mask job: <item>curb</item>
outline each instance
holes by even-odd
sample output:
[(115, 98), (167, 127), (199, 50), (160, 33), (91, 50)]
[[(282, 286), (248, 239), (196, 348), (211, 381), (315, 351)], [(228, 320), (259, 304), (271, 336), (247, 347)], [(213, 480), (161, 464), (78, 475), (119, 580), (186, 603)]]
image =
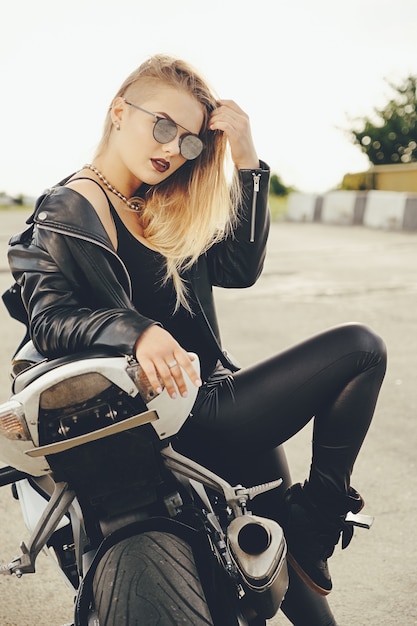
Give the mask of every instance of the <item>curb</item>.
[(342, 190), (329, 192), (324, 195), (295, 192), (291, 193), (288, 200), (287, 217), (288, 221), (303, 222), (316, 222), (343, 225), (363, 225), (367, 227), (388, 230), (398, 230), (417, 231), (417, 194), (402, 192), (374, 190), (368, 191), (346, 191)]

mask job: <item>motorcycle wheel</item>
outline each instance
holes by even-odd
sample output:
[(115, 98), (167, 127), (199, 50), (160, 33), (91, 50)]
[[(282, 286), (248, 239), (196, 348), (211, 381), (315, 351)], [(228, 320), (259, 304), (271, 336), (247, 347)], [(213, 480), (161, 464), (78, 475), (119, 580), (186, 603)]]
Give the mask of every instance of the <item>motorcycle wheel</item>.
[(181, 539), (171, 534), (151, 531), (125, 539), (110, 549), (99, 563), (93, 580), (93, 593), (100, 626), (176, 626), (180, 624), (187, 626), (214, 626), (199, 578), (192, 551), (189, 545)]

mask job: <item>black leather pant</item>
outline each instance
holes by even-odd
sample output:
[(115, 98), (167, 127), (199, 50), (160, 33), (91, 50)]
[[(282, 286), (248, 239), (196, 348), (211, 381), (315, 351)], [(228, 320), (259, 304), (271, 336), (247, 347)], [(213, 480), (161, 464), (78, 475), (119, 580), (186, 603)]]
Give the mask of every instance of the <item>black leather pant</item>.
[[(281, 488), (255, 498), (252, 507), (255, 513), (270, 516), (280, 521), (280, 501), (291, 480), (282, 444), (300, 430), (314, 417), (313, 445), (309, 484), (321, 497), (347, 493), (354, 463), (370, 425), (386, 367), (386, 353), (383, 341), (367, 327), (357, 324), (346, 324), (328, 330), (260, 363), (232, 374), (218, 370), (201, 388), (191, 418), (180, 433), (178, 447), (226, 478), (232, 484), (254, 485), (281, 477), (285, 480)], [(294, 573), (290, 571), (290, 587), (281, 609), (295, 626), (334, 626), (335, 622), (326, 599), (308, 590)]]

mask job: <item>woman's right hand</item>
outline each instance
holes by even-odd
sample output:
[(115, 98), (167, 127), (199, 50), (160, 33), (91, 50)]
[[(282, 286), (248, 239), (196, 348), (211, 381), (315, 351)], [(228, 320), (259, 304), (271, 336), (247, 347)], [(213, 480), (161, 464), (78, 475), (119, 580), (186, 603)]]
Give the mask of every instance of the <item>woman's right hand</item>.
[(192, 365), (193, 355), (184, 350), (169, 332), (157, 325), (152, 325), (140, 336), (135, 345), (135, 356), (156, 394), (162, 392), (161, 379), (172, 399), (177, 397), (177, 390), (184, 398), (187, 394), (187, 387), (183, 376), (182, 368), (190, 379), (198, 388), (203, 383)]

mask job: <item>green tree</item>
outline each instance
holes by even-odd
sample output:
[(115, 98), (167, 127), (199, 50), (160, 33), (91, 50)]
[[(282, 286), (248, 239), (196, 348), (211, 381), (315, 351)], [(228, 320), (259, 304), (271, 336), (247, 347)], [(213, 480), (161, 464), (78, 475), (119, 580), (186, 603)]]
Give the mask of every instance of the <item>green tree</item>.
[[(410, 75), (400, 84), (395, 85), (387, 81), (387, 83), (394, 93), (393, 97), (384, 108), (380, 109), (375, 108), (373, 118), (368, 117), (356, 120), (355, 127), (350, 132), (353, 143), (359, 146), (368, 157), (372, 164), (376, 165), (402, 163), (408, 163), (417, 161), (417, 98), (416, 94), (417, 82), (417, 76)], [(355, 129), (360, 125), (360, 130)]]
[(270, 178), (270, 194), (278, 196), (286, 196), (290, 192), (290, 188), (286, 187), (277, 174), (272, 174)]

